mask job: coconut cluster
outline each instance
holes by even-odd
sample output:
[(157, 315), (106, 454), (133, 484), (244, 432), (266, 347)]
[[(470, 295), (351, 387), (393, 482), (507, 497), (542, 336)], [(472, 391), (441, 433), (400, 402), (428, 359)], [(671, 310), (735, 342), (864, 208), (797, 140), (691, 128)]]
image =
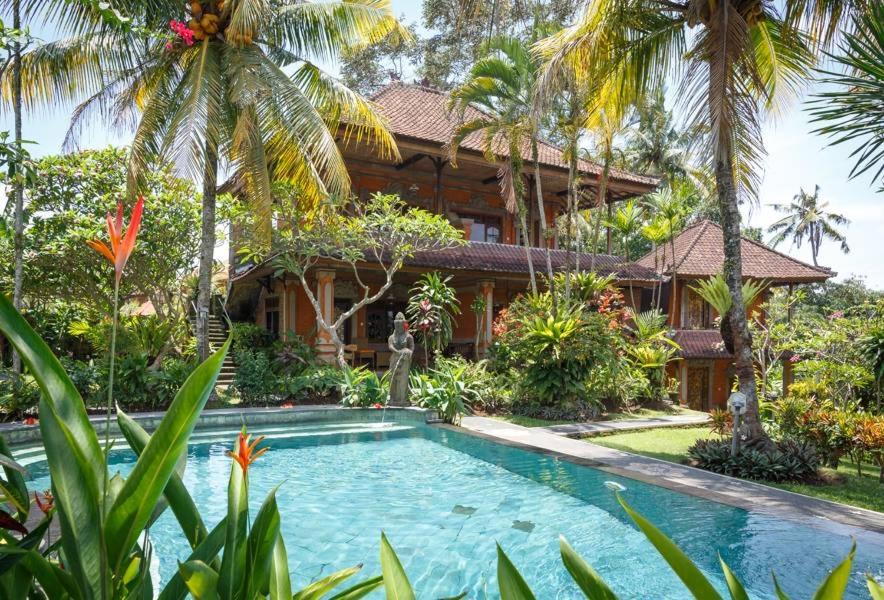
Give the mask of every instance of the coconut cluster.
[[(731, 0), (735, 9), (743, 18), (750, 28), (765, 18), (764, 9), (764, 0)], [(711, 1), (696, 3), (689, 11), (687, 17), (687, 22), (689, 27), (693, 27), (700, 23), (705, 25), (709, 25), (711, 21), (713, 8), (715, 3)]]
[(239, 34), (226, 31), (230, 21), (229, 9), (227, 0), (221, 0), (201, 2), (194, 0), (187, 6), (191, 18), (188, 22), (188, 27), (193, 33), (194, 39), (201, 41), (209, 37), (222, 33), (229, 42), (239, 45), (244, 45), (252, 43), (252, 33)]

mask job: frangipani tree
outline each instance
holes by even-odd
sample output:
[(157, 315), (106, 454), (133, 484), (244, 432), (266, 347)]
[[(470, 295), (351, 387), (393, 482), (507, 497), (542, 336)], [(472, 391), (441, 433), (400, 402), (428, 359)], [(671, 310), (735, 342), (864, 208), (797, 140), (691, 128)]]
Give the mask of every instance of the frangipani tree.
[[(360, 309), (382, 298), (393, 283), (394, 276), (408, 259), (419, 253), (446, 249), (463, 243), (462, 233), (451, 225), (445, 217), (417, 208), (409, 207), (397, 196), (377, 193), (364, 202), (323, 204), (310, 218), (303, 218), (303, 211), (297, 207), (298, 196), (280, 199), (280, 206), (290, 208), (278, 214), (285, 225), (275, 235), (273, 264), (279, 273), (292, 273), (297, 276), (316, 314), (317, 322), (335, 347), (337, 363), (343, 368), (347, 365), (344, 359), (344, 343), (339, 334), (342, 325)], [(335, 316), (332, 323), (323, 316), (320, 303), (307, 279), (310, 270), (322, 261), (331, 261), (334, 265), (351, 272), (360, 294), (350, 308)], [(379, 286), (371, 286), (363, 281), (366, 267), (380, 272), (383, 280)]]
[[(145, 175), (159, 159), (171, 162), (186, 176), (202, 183), (203, 199), (197, 334), (201, 356), (209, 355), (207, 334), (215, 235), (215, 202), (220, 175), (225, 168), (237, 176), (240, 192), (251, 201), (257, 215), (258, 238), (267, 247), (270, 241), (271, 181), (296, 181), (305, 199), (314, 204), (330, 196), (347, 196), (350, 182), (336, 139), (365, 142), (387, 158), (399, 157), (393, 139), (373, 105), (322, 71), (315, 61), (334, 61), (344, 49), (378, 41), (399, 27), (387, 0), (341, 0), (326, 2), (270, 2), (266, 0), (210, 0), (185, 4), (171, 0), (145, 3), (119, 0), (112, 5), (130, 20), (123, 25), (109, 24), (88, 7), (67, 8), (67, 1), (43, 0), (32, 3), (31, 12), (55, 18), (67, 36), (39, 47), (22, 57), (25, 105), (78, 101), (64, 146), (75, 147), (80, 131), (93, 117), (119, 128), (134, 131), (129, 168), (129, 190), (133, 195), (144, 185)], [(8, 96), (9, 80), (3, 79), (4, 95)]]

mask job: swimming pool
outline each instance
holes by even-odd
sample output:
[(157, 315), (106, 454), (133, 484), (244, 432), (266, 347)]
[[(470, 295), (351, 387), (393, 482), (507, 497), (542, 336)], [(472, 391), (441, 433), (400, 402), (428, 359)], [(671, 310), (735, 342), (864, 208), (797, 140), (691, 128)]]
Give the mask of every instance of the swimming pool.
[[(627, 487), (624, 497), (674, 539), (724, 590), (717, 559), (719, 552), (756, 598), (772, 597), (771, 568), (792, 597), (809, 597), (826, 572), (844, 557), (852, 544), (849, 537), (699, 499), (539, 454), (497, 444), (465, 434), (408, 420), (380, 429), (363, 422), (327, 422), (251, 427), (253, 434), (266, 434), (269, 450), (250, 470), (251, 502), (256, 510), (272, 487), (279, 486), (277, 495), (293, 578), (301, 585), (337, 569), (364, 562), (366, 576), (379, 573), (378, 544), (383, 529), (398, 553), (420, 598), (438, 598), (468, 591), (470, 598), (497, 597), (495, 541), (500, 542), (540, 598), (581, 598), (560, 562), (557, 537), (562, 533), (623, 598), (686, 598), (684, 587), (625, 514), (603, 482), (614, 480)], [(237, 431), (197, 431), (190, 446), (184, 480), (210, 528), (224, 516), (231, 459), (225, 455)], [(158, 561), (152, 566), (165, 581), (189, 552), (174, 517), (167, 511), (150, 531)], [(864, 543), (858, 549), (848, 598), (865, 598), (863, 572), (884, 576), (884, 545)], [(49, 483), (45, 462), (27, 462), (33, 489), (41, 489)], [(135, 458), (129, 451), (112, 452), (113, 471), (128, 472)]]

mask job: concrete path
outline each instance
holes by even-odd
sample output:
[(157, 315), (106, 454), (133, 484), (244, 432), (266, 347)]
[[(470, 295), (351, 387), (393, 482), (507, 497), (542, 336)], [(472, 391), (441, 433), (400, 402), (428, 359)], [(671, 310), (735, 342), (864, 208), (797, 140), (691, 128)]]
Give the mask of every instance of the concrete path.
[(607, 448), (584, 441), (549, 432), (544, 428), (526, 428), (502, 421), (483, 417), (464, 417), (461, 427), (472, 434), (505, 444), (535, 451), (683, 493), (773, 516), (831, 530), (841, 534), (866, 539), (884, 549), (884, 514), (798, 494), (760, 484), (713, 473), (694, 468)]
[(674, 427), (696, 425), (708, 422), (710, 416), (705, 414), (695, 414), (664, 416), (613, 421), (595, 421), (591, 422), (555, 425), (537, 428), (553, 434), (571, 437), (580, 437), (596, 435), (606, 433), (668, 427)]

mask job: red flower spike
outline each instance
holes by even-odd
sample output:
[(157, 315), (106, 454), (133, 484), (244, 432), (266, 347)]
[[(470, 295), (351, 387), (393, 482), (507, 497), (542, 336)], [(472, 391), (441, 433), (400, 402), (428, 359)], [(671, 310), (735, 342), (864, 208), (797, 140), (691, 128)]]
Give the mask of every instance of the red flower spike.
[(234, 459), (241, 467), (244, 475), (247, 474), (249, 466), (257, 460), (260, 456), (266, 452), (268, 448), (263, 448), (255, 452), (256, 446), (263, 441), (265, 436), (260, 436), (253, 443), (249, 443), (251, 436), (241, 432), (238, 436), (236, 453), (228, 451), (227, 455)]
[(106, 218), (110, 242), (110, 249), (104, 242), (97, 240), (87, 241), (88, 245), (108, 259), (115, 266), (116, 281), (119, 282), (126, 264), (135, 246), (136, 239), (140, 228), (144, 203), (144, 199), (141, 195), (133, 208), (128, 229), (123, 234), (123, 208), (122, 203), (118, 203), (117, 211), (115, 219), (109, 213)]
[(34, 495), (36, 504), (43, 514), (48, 514), (54, 507), (54, 498), (50, 490), (46, 490), (42, 493), (43, 498), (42, 502), (40, 496), (35, 490)]

